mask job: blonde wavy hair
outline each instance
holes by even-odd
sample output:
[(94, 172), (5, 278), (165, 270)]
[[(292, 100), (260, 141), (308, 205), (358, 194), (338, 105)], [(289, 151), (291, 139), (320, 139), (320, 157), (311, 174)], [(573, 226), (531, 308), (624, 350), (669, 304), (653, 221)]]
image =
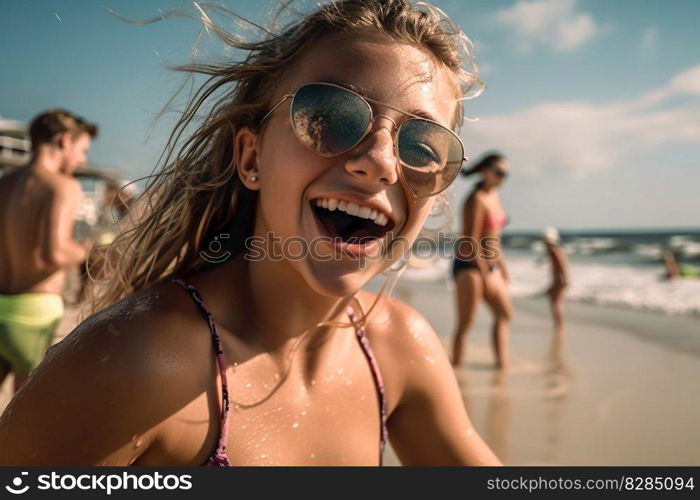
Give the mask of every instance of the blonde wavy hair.
[[(129, 295), (170, 277), (208, 268), (211, 264), (201, 257), (200, 251), (220, 233), (229, 233), (228, 250), (235, 256), (243, 252), (245, 239), (252, 235), (258, 192), (248, 190), (239, 180), (234, 159), (234, 136), (241, 127), (250, 127), (255, 130), (270, 107), (277, 88), (312, 44), (326, 35), (371, 29), (428, 50), (451, 71), (460, 93), (460, 119), (462, 115), (461, 101), (478, 95), (483, 87), (474, 61), (471, 42), (453, 21), (439, 9), (426, 3), (413, 3), (406, 0), (342, 0), (322, 5), (308, 15), (293, 11), (285, 1), (273, 17), (270, 30), (255, 24), (219, 4), (193, 3), (163, 13), (156, 18), (133, 23), (147, 24), (172, 17), (189, 17), (197, 19), (229, 48), (243, 50), (247, 55), (242, 61), (216, 64), (194, 62), (174, 69), (196, 75), (204, 75), (206, 80), (191, 96), (171, 134), (159, 163), (160, 169), (150, 176), (144, 191), (122, 224), (122, 228), (113, 243), (96, 251), (90, 261), (98, 263), (99, 279), (94, 275), (90, 304), (91, 313), (109, 306)], [(246, 41), (212, 20), (217, 14), (233, 24), (243, 22), (264, 34), (261, 41)], [(279, 28), (279, 19), (290, 12), (297, 19)]]

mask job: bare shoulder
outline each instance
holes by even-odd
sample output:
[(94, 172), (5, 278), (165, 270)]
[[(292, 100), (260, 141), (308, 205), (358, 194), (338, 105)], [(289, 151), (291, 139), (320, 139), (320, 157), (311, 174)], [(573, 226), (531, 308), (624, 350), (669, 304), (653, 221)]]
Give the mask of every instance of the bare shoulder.
[[(201, 331), (201, 322), (192, 306), (185, 304), (188, 297), (173, 284), (164, 284), (131, 296), (87, 319), (48, 352), (46, 358), (31, 375), (0, 421), (0, 449), (10, 450), (6, 454), (0, 451), (0, 463), (58, 465), (94, 464), (125, 465), (137, 454), (143, 453), (158, 435), (160, 425), (206, 387), (212, 342), (204, 335), (189, 335), (197, 326)], [(137, 435), (144, 445), (135, 451), (132, 441)], [(42, 450), (40, 457), (30, 456), (36, 450)], [(202, 356), (202, 363), (192, 362)]]
[(73, 177), (52, 172), (41, 172), (37, 176), (42, 184), (50, 191), (56, 195), (65, 196), (77, 196), (82, 193), (82, 189), (78, 180)]
[(141, 361), (141, 356), (156, 352), (160, 356), (178, 353), (183, 348), (191, 348), (187, 340), (197, 338), (187, 334), (195, 324), (199, 326), (202, 320), (197, 316), (191, 300), (175, 283), (163, 282), (143, 291), (130, 295), (111, 306), (89, 317), (82, 322), (62, 341), (54, 347), (55, 352), (74, 351), (75, 345), (82, 345), (84, 349), (93, 349), (108, 348), (115, 353), (120, 352), (131, 355), (129, 359), (123, 359), (124, 363), (137, 363)]
[[(403, 395), (409, 387), (413, 376), (425, 370), (431, 370), (439, 365), (449, 364), (443, 345), (432, 326), (424, 316), (409, 305), (399, 299), (383, 296), (368, 319), (366, 330), (368, 338), (388, 385), (392, 385), (396, 396)], [(377, 294), (361, 291), (357, 296), (363, 306), (364, 312), (368, 310), (377, 298)], [(388, 388), (387, 393), (391, 396), (392, 390)]]
[(464, 211), (472, 211), (478, 208), (485, 207), (487, 203), (486, 196), (482, 190), (476, 189), (469, 195), (464, 204)]

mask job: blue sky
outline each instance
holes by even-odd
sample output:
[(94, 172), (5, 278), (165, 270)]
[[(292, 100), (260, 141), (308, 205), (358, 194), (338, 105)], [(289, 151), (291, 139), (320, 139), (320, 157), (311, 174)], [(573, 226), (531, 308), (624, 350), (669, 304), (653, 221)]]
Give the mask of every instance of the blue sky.
[[(700, 18), (700, 1), (642, 2), (631, 0), (547, 0), (531, 1), (447, 0), (434, 2), (456, 20), (476, 43), (477, 56), (488, 90), (467, 106), (467, 112), (480, 121), (464, 125), (462, 136), (472, 157), (495, 147), (512, 158), (512, 174), (502, 192), (513, 230), (536, 229), (549, 225), (572, 229), (700, 227), (700, 38), (696, 20)], [(183, 77), (166, 69), (166, 65), (187, 62), (200, 27), (190, 19), (176, 19), (141, 27), (129, 25), (106, 13), (106, 6), (128, 17), (142, 19), (179, 5), (182, 1), (88, 0), (24, 2), (0, 0), (0, 39), (4, 48), (0, 53), (0, 117), (27, 121), (40, 110), (57, 105), (70, 109), (100, 124), (101, 136), (94, 144), (90, 159), (133, 178), (151, 171), (173, 119), (167, 116), (155, 126), (152, 120), (181, 82)], [(245, 16), (263, 23), (275, 2), (238, 1), (225, 3)], [(471, 183), (460, 179), (454, 191), (456, 205), (469, 189)], [(217, 56), (212, 45), (202, 47)]]

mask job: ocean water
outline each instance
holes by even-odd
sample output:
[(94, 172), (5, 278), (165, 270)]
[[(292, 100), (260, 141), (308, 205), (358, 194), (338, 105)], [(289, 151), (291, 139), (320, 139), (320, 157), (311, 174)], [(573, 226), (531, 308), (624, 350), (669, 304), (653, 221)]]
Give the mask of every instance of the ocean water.
[[(571, 300), (625, 308), (656, 311), (668, 314), (700, 316), (700, 277), (679, 279), (670, 281), (664, 279), (665, 271), (662, 260), (663, 250), (672, 249), (680, 255), (682, 266), (700, 270), (700, 231), (680, 231), (581, 233), (562, 233), (562, 245), (569, 259), (571, 284), (566, 297)], [(540, 295), (547, 289), (551, 276), (543, 245), (534, 233), (512, 233), (504, 235), (503, 244), (511, 278), (510, 288), (514, 297), (532, 297)], [(401, 277), (401, 282), (419, 284), (438, 283), (445, 284), (451, 282), (451, 258), (435, 259), (432, 264), (417, 268), (408, 268)]]

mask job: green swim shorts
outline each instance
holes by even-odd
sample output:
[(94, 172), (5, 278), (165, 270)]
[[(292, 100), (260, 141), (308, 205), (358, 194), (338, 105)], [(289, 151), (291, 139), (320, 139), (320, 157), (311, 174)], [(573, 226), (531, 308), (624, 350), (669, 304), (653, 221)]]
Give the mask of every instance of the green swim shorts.
[(46, 293), (27, 293), (12, 295), (0, 295), (0, 366), (4, 365), (16, 373), (29, 373), (40, 363), (53, 338), (54, 333), (64, 313), (63, 301), (61, 295)]

